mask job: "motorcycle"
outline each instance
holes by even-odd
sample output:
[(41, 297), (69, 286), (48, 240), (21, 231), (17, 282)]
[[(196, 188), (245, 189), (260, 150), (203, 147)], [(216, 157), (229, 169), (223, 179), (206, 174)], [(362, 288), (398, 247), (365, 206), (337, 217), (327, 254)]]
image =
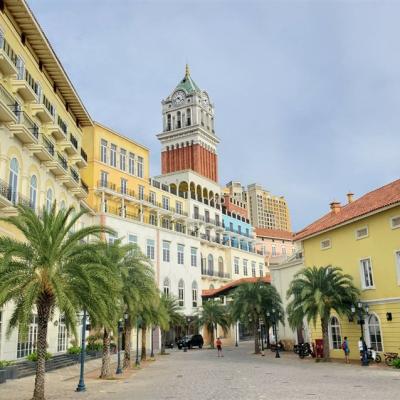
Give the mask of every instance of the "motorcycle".
[(294, 345), (294, 352), (299, 355), (300, 358), (302, 359), (307, 356), (313, 356), (313, 351), (311, 345), (308, 343), (300, 343), (296, 345)]
[(372, 348), (368, 348), (367, 354), (368, 358), (368, 360), (372, 360), (377, 363), (379, 363), (383, 360), (382, 359), (380, 355), (377, 351)]

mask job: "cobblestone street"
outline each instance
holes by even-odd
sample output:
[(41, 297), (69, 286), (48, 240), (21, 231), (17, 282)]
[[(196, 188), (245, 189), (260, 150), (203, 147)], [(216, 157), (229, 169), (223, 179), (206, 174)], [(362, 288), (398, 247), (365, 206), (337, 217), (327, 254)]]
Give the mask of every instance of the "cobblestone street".
[[(252, 345), (249, 341), (238, 348), (226, 348), (224, 358), (219, 359), (213, 350), (194, 350), (187, 352), (172, 350), (169, 356), (161, 357), (155, 362), (150, 362), (141, 370), (126, 373), (123, 378), (104, 382), (97, 379), (96, 364), (92, 363), (88, 369), (92, 371), (86, 379), (88, 391), (80, 394), (74, 392), (77, 382), (77, 366), (48, 374), (47, 399), (102, 399), (179, 400), (256, 399), (346, 399), (350, 396), (355, 399), (397, 399), (400, 385), (400, 372), (381, 366), (372, 365), (368, 368), (363, 368), (358, 365), (347, 365), (335, 362), (329, 363), (316, 363), (311, 359), (301, 361), (291, 353), (283, 354), (281, 359), (275, 359), (273, 353), (267, 352), (265, 357), (251, 355)], [(9, 400), (30, 399), (33, 383), (33, 377), (10, 381), (0, 387), (0, 398)]]

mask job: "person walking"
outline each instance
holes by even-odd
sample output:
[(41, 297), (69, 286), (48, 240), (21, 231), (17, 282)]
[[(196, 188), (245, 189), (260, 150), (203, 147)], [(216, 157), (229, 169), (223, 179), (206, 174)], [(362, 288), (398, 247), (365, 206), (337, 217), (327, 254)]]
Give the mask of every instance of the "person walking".
[(344, 352), (345, 358), (345, 363), (347, 364), (351, 363), (349, 361), (349, 356), (350, 350), (347, 336), (345, 336), (342, 344), (342, 348)]
[(222, 350), (222, 342), (219, 336), (216, 341), (217, 350), (218, 354), (218, 357), (223, 357)]

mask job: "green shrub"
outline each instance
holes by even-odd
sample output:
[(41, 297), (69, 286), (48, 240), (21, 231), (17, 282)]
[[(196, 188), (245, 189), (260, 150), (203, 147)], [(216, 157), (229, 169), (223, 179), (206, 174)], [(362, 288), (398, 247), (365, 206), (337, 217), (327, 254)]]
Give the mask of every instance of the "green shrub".
[(13, 365), (13, 361), (4, 360), (0, 360), (0, 368), (2, 368)]
[(86, 345), (86, 350), (89, 351), (101, 351), (103, 346), (102, 343), (94, 342), (90, 342), (92, 343), (88, 343), (87, 347)]
[[(30, 361), (36, 362), (38, 358), (37, 353), (38, 352), (33, 352), (27, 356), (26, 359)], [(48, 352), (46, 352), (45, 357), (46, 362), (52, 358), (52, 354)]]
[(78, 346), (72, 346), (67, 349), (67, 353), (71, 355), (76, 355), (81, 353), (81, 348)]
[(400, 358), (396, 358), (396, 359), (392, 361), (391, 365), (395, 368), (400, 369)]

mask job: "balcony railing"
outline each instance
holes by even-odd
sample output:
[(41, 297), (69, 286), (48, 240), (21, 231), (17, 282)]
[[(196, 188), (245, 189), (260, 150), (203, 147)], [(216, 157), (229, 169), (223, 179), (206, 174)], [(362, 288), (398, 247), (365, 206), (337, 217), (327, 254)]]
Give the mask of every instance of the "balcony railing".
[(43, 93), (42, 98), (42, 102), (50, 114), (54, 117), (55, 115), (55, 109), (51, 102), (47, 99), (47, 98)]
[(18, 117), (19, 112), (19, 107), (13, 96), (5, 89), (3, 85), (0, 84), (0, 100), (7, 105), (7, 106), (10, 110), (12, 112)]
[(88, 159), (87, 154), (81, 147), (81, 156), (87, 163)]
[(57, 118), (57, 123), (61, 129), (64, 134), (67, 135), (67, 125), (59, 115)]
[(17, 191), (4, 181), (0, 180), (0, 195), (4, 198), (8, 200), (14, 205), (22, 205), (27, 206), (33, 208), (30, 202), (31, 201), (17, 192)]
[(42, 135), (42, 137), (43, 145), (48, 152), (53, 156), (55, 155), (55, 153), (54, 144), (49, 140), (48, 140), (46, 136)]
[(78, 142), (74, 135), (70, 133), (70, 141), (75, 149), (77, 150), (78, 148)]
[(60, 164), (63, 168), (63, 169), (67, 171), (68, 167), (68, 165), (66, 160), (58, 151), (57, 153), (57, 159)]
[(70, 167), (70, 171), (72, 176), (74, 180), (78, 183), (80, 182), (80, 178), (79, 174), (74, 168)]
[(39, 128), (30, 118), (25, 112), (20, 112), (18, 116), (18, 123), (20, 123), (24, 125), (31, 133), (37, 140), (39, 136)]
[(116, 189), (116, 185), (107, 181), (101, 180), (100, 179), (97, 183), (97, 186), (100, 188), (106, 188), (115, 191)]
[(231, 275), (232, 274), (221, 271), (217, 271), (211, 268), (208, 268), (202, 265), (201, 270), (202, 275), (217, 277), (223, 278), (230, 279)]
[(17, 64), (17, 55), (9, 44), (4, 37), (0, 37), (0, 46), (4, 51), (7, 55), (11, 61), (16, 67)]

